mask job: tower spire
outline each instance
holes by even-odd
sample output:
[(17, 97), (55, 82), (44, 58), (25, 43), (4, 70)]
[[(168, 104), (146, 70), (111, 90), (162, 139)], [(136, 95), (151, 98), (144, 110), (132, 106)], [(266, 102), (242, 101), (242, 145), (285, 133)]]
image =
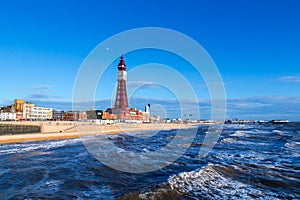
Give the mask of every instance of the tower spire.
[(128, 103), (126, 85), (126, 81), (127, 77), (126, 66), (123, 55), (121, 55), (120, 60), (118, 66), (118, 78), (117, 76), (118, 83), (116, 95), (116, 98), (114, 108), (121, 112), (129, 111), (128, 110)]
[(120, 60), (118, 66), (118, 70), (126, 71), (126, 64), (125, 63), (123, 53), (120, 58)]

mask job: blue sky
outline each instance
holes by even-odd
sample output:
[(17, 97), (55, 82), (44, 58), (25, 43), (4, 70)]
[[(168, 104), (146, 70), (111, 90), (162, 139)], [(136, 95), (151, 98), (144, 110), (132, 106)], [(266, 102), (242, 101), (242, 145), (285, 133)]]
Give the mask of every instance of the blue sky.
[[(81, 64), (87, 55), (102, 41), (120, 32), (139, 27), (162, 27), (172, 29), (183, 33), (194, 39), (204, 47), (216, 64), (224, 80), (228, 103), (227, 114), (229, 118), (237, 117), (243, 119), (267, 119), (282, 118), (300, 121), (300, 58), (300, 27), (300, 2), (296, 0), (280, 1), (237, 0), (223, 1), (194, 0), (186, 1), (153, 1), (53, 1), (39, 0), (15, 1), (0, 1), (0, 67), (1, 71), (0, 106), (10, 104), (16, 98), (23, 98), (43, 105), (47, 104), (57, 108), (68, 109), (67, 103), (72, 101), (73, 84)], [(196, 90), (197, 96), (201, 102), (209, 102), (209, 95), (201, 78), (197, 77), (192, 69), (185, 61), (165, 52), (148, 51), (132, 52), (124, 56), (129, 70), (138, 65), (149, 62), (165, 63), (175, 68), (185, 75)], [(97, 101), (111, 98), (111, 92), (115, 86), (115, 66), (111, 66), (106, 73), (105, 85), (100, 84), (96, 97)], [(170, 103), (171, 93), (160, 87), (153, 87), (148, 86), (135, 93), (137, 98), (165, 99), (165, 104)], [(204, 112), (204, 118), (208, 117)]]

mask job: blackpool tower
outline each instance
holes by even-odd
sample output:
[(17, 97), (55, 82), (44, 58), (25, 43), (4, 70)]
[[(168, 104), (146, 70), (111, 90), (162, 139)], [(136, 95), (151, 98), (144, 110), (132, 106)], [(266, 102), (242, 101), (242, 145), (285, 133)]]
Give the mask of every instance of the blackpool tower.
[(118, 83), (117, 87), (116, 98), (114, 108), (115, 109), (120, 113), (128, 111), (128, 103), (126, 87), (126, 78), (127, 80), (126, 66), (123, 55), (122, 55), (119, 62), (118, 67), (118, 74), (117, 79)]

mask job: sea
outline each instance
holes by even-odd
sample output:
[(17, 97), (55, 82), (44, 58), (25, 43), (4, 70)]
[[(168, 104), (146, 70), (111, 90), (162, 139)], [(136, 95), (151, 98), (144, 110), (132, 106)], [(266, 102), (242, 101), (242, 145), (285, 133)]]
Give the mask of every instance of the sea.
[[(285, 124), (225, 124), (216, 144), (206, 156), (199, 157), (199, 153), (209, 125), (199, 125), (196, 134), (191, 144), (185, 144), (185, 138), (179, 145), (188, 145), (188, 149), (178, 159), (166, 166), (157, 170), (143, 173), (133, 173), (123, 172), (105, 165), (89, 152), (80, 138), (50, 141), (39, 141), (0, 145), (0, 199), (119, 199), (181, 199), (185, 200), (194, 199), (300, 199), (300, 123), (289, 123)], [(101, 135), (103, 142), (110, 141), (121, 148), (134, 152), (155, 150), (164, 147), (172, 138), (176, 137), (177, 130), (164, 130), (156, 133), (147, 139), (138, 137), (133, 133), (127, 133), (112, 135)]]

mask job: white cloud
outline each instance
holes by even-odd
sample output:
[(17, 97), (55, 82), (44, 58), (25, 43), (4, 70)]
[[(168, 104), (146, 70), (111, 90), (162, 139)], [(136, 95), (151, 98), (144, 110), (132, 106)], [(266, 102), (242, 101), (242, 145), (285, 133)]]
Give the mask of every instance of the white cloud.
[(276, 79), (279, 81), (294, 83), (300, 83), (300, 75), (294, 75), (290, 76), (283, 76)]
[(56, 99), (63, 98), (58, 96), (47, 94), (30, 94), (28, 95), (27, 95), (25, 99), (28, 100), (43, 100), (52, 99)]
[(38, 85), (34, 86), (28, 88), (30, 89), (39, 90), (43, 90), (52, 88), (53, 86), (52, 85), (44, 84), (39, 84), (41, 85)]
[(53, 86), (48, 84), (38, 84), (40, 85), (28, 86), (18, 88), (18, 90), (23, 91), (43, 91), (47, 90), (47, 91), (51, 89), (52, 87), (53, 89)]
[(267, 96), (269, 97), (256, 97), (240, 98), (228, 99), (227, 113), (230, 117), (234, 118), (245, 119), (287, 119), (293, 121), (300, 121), (300, 113), (298, 112), (300, 109), (300, 97), (273, 96), (275, 97)]

